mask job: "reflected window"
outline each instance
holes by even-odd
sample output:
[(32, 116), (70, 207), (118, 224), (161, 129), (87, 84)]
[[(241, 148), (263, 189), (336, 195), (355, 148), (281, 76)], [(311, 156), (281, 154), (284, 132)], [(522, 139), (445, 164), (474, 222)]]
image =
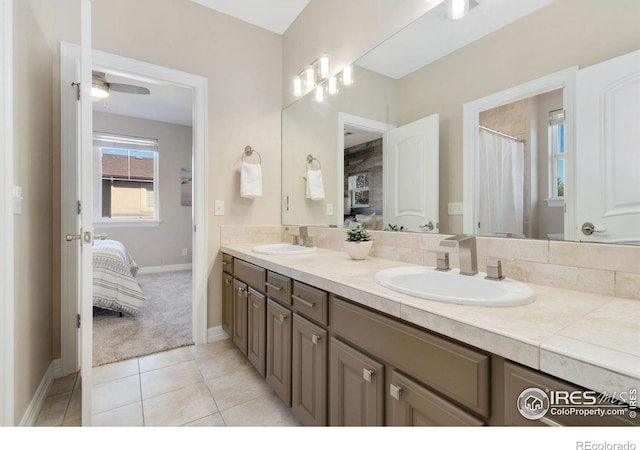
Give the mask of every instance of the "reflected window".
[(566, 174), (565, 153), (565, 138), (564, 133), (565, 125), (564, 110), (554, 110), (549, 113), (549, 132), (550, 182), (550, 198), (560, 198), (564, 197), (565, 178)]

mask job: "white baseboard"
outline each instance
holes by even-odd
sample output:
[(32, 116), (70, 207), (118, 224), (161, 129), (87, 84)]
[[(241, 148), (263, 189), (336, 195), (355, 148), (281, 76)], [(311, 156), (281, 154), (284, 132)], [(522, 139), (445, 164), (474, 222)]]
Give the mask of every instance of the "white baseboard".
[(218, 327), (214, 327), (208, 328), (207, 333), (207, 343), (209, 343), (230, 338), (230, 336), (223, 330), (221, 326), (216, 326)]
[(138, 272), (138, 274), (149, 274), (166, 272), (181, 271), (192, 270), (192, 266), (191, 262), (186, 264), (180, 264), (163, 266), (159, 266), (141, 267)]
[(50, 364), (41, 381), (19, 424), (22, 427), (31, 427), (35, 426), (38, 417), (54, 380), (56, 371), (60, 371), (60, 360), (54, 360)]

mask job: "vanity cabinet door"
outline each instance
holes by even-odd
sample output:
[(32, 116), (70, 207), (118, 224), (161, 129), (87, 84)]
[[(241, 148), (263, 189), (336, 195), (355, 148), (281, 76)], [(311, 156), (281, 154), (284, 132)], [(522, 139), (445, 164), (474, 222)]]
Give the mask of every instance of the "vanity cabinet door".
[(222, 329), (230, 336), (232, 336), (233, 318), (234, 289), (233, 277), (227, 273), (223, 273), (222, 278), (223, 282), (222, 291), (223, 289), (222, 304)]
[(291, 356), (292, 342), (292, 312), (274, 301), (268, 298), (266, 310), (266, 381), (280, 398), (284, 401), (287, 406), (291, 407), (291, 364), (292, 360)]
[(293, 317), (292, 370), (292, 410), (302, 424), (310, 426), (326, 426), (327, 418), (326, 404), (327, 388), (327, 331), (294, 313)]
[(388, 385), (388, 394), (390, 403), (388, 425), (393, 426), (479, 426), (485, 423), (454, 405), (423, 386), (394, 370)]
[(248, 286), (244, 283), (234, 278), (233, 283), (233, 317), (232, 338), (234, 343), (246, 357), (247, 353), (247, 340), (248, 336), (247, 329), (247, 308)]
[(249, 286), (247, 301), (247, 355), (249, 360), (262, 376), (265, 376), (266, 356), (266, 335), (265, 331), (266, 323), (266, 297), (254, 289)]
[(332, 337), (330, 345), (330, 366), (329, 384), (330, 426), (384, 426), (384, 366), (378, 362), (348, 345)]

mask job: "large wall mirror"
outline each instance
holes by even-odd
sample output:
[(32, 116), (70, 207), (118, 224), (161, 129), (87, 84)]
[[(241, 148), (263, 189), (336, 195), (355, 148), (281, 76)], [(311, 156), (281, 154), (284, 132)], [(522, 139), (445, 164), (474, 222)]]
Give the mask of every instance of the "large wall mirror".
[[(576, 123), (574, 104), (582, 104), (575, 87), (576, 74), (639, 49), (636, 20), (640, 7), (636, 2), (583, 0), (479, 1), (463, 20), (454, 21), (447, 18), (447, 0), (353, 63), (353, 86), (341, 86), (336, 95), (325, 96), (321, 103), (310, 93), (284, 109), (282, 117), (282, 224), (347, 226), (361, 221), (371, 228), (424, 232), (461, 233), (534, 239), (562, 239), (639, 244), (637, 237), (619, 238), (611, 235), (614, 225), (601, 226), (599, 221), (609, 214), (639, 230), (640, 195), (637, 191), (639, 172), (623, 169), (631, 165), (633, 156), (616, 159), (610, 166), (621, 168), (602, 183), (612, 185), (602, 202), (616, 205), (602, 213), (581, 217), (576, 207), (591, 200), (581, 193), (591, 169), (575, 157), (583, 147)], [(436, 136), (427, 137), (438, 146), (435, 159), (418, 159), (416, 146), (408, 146), (414, 154), (396, 169), (389, 166), (388, 136), (399, 129), (431, 117), (438, 117)], [(306, 194), (308, 155), (323, 169), (324, 197), (312, 199)], [(636, 84), (615, 90), (608, 107), (639, 115), (640, 111), (622, 98), (640, 98), (640, 87)], [(389, 190), (396, 202), (420, 212), (420, 220), (405, 228), (396, 216), (389, 216)], [(634, 136), (620, 125), (611, 126), (620, 142), (633, 142)], [(416, 165), (433, 165), (435, 160), (438, 170), (417, 175)], [(513, 89), (533, 83), (534, 88), (513, 95)], [(392, 189), (398, 178), (405, 182), (404, 190)], [(435, 214), (420, 206), (426, 202), (435, 207)], [(464, 113), (472, 105), (473, 121)], [(536, 87), (536, 80), (547, 80), (543, 87)], [(595, 156), (610, 159), (612, 152)], [(435, 179), (435, 187), (424, 184)]]

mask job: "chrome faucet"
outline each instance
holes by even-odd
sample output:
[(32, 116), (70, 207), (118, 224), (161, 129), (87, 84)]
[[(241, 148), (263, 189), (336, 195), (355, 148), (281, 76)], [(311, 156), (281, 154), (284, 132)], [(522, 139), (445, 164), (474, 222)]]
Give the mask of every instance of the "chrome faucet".
[(458, 235), (452, 236), (441, 241), (440, 245), (444, 247), (457, 247), (460, 265), (460, 274), (467, 275), (474, 275), (478, 273), (477, 268), (477, 261), (476, 240), (475, 236), (462, 234), (464, 235)]
[(308, 236), (308, 226), (300, 226), (299, 228), (299, 232), (300, 238), (298, 244), (302, 246), (311, 247), (313, 246), (313, 239)]

